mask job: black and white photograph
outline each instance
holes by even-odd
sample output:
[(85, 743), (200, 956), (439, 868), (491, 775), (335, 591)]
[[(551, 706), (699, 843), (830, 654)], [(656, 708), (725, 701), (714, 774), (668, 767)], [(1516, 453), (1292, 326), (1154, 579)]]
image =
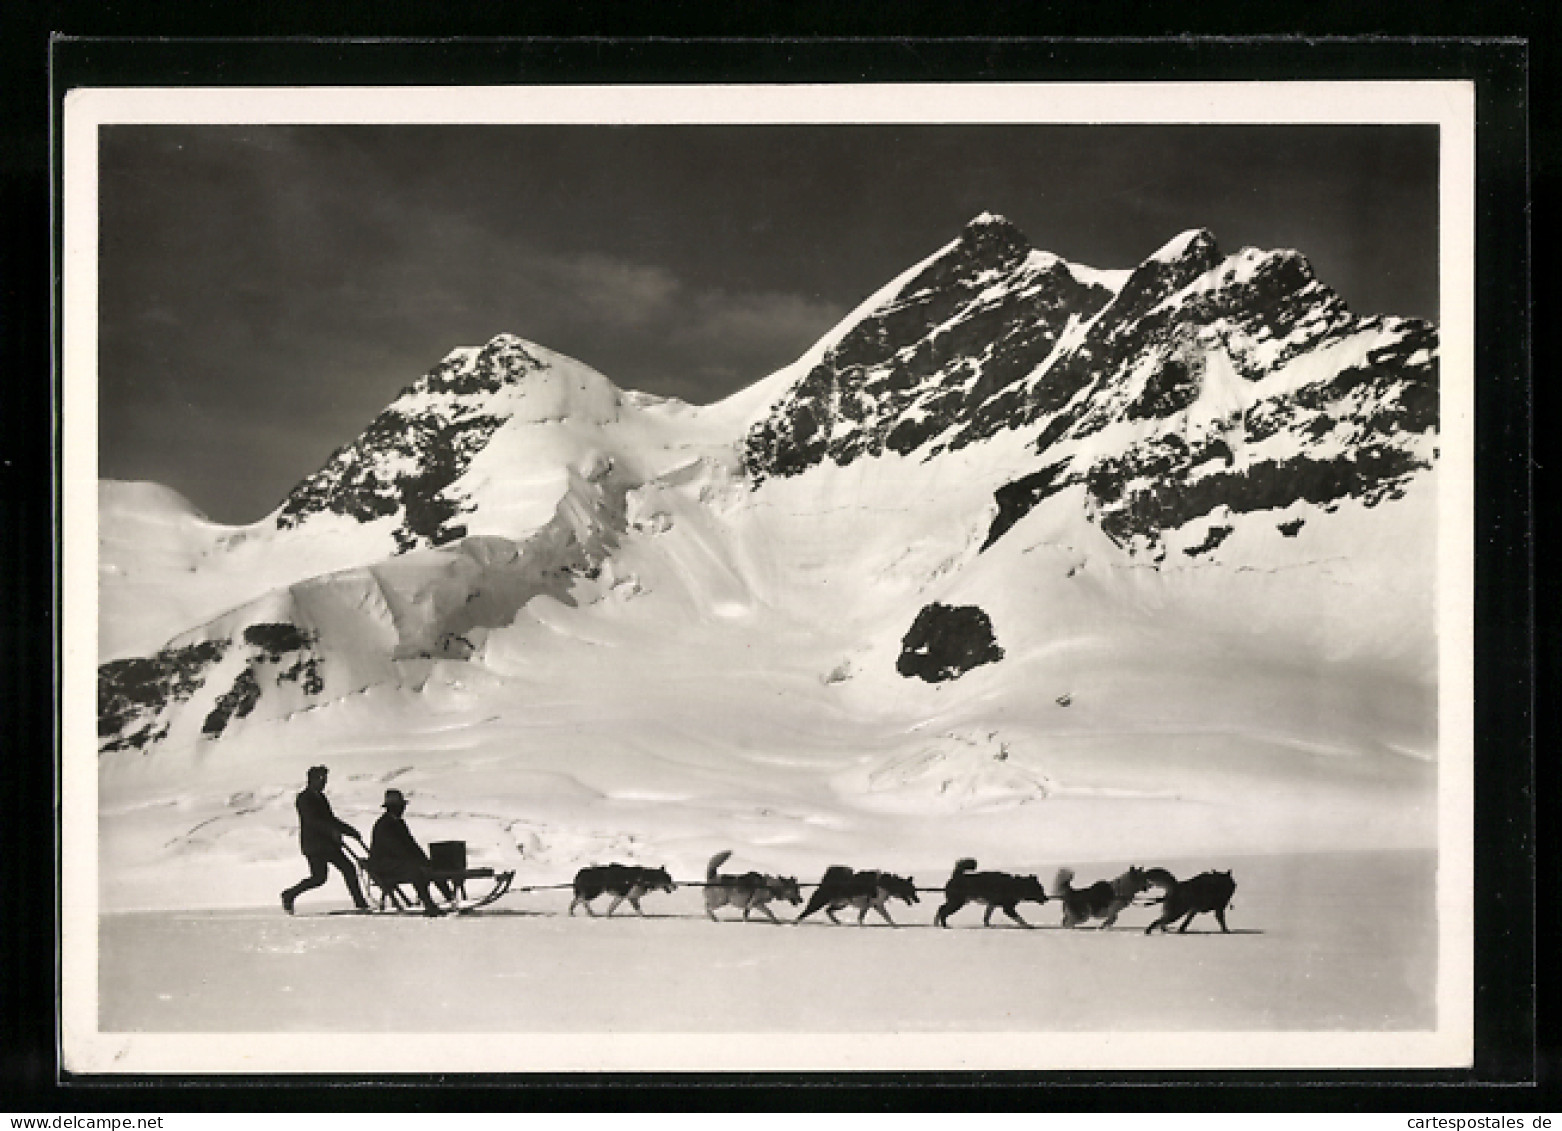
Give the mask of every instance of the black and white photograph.
[(1461, 1067), (1472, 1057), (1473, 101), (1468, 83), (1324, 83), (79, 91), (64, 102), (64, 1066), (91, 1073)]

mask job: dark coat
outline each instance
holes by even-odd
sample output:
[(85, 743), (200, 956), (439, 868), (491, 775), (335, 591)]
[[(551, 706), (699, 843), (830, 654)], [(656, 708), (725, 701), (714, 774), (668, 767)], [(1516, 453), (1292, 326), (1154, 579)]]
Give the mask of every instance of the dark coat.
[(304, 856), (329, 856), (337, 852), (344, 835), (358, 836), (354, 827), (336, 817), (324, 793), (306, 788), (297, 795), (296, 806), (300, 824), (300, 850)]
[(388, 811), (379, 817), (372, 831), (369, 856), (371, 868), (397, 872), (428, 870), (429, 864), (428, 857), (411, 833), (402, 817)]

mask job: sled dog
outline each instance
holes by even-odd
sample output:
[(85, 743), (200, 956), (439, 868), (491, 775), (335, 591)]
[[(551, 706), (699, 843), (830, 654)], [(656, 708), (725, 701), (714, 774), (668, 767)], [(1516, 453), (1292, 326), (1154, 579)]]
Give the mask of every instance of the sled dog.
[(1113, 925), (1121, 911), (1132, 903), (1136, 895), (1147, 889), (1150, 884), (1144, 869), (1133, 867), (1112, 881), (1100, 881), (1078, 891), (1071, 886), (1074, 874), (1069, 868), (1060, 869), (1055, 880), (1053, 898), (1064, 903), (1062, 926), (1072, 928), (1093, 918), (1104, 919), (1099, 928), (1104, 929)]
[(1223, 933), (1229, 933), (1225, 916), (1236, 887), (1230, 871), (1209, 871), (1180, 882), (1165, 869), (1155, 868), (1146, 872), (1147, 879), (1164, 890), (1162, 916), (1147, 927), (1145, 933), (1150, 934), (1158, 928), (1164, 933), (1168, 925), (1183, 917), (1178, 932), (1183, 934), (1198, 913), (1213, 912)]
[(828, 868), (805, 909), (794, 922), (799, 922), (822, 908), (833, 923), (840, 924), (834, 913), (851, 905), (859, 910), (858, 924), (863, 926), (868, 910), (874, 910), (892, 926), (896, 926), (885, 905), (893, 897), (909, 905), (919, 903), (913, 879), (874, 870), (856, 871), (846, 866), (837, 865)]
[(717, 870), (732, 854), (729, 849), (716, 854), (709, 862), (706, 875), (705, 900), (707, 914), (713, 921), (717, 920), (716, 909), (729, 905), (742, 909), (745, 922), (754, 909), (762, 910), (773, 923), (780, 923), (768, 905), (769, 901), (780, 899), (794, 905), (802, 903), (797, 878), (765, 875), (757, 872), (738, 874), (722, 874)]
[(574, 897), (569, 909), (569, 915), (573, 915), (577, 906), (584, 906), (590, 916), (595, 914), (590, 902), (604, 893), (615, 896), (606, 913), (609, 917), (626, 899), (638, 914), (644, 915), (639, 900), (650, 891), (673, 892), (675, 887), (665, 867), (651, 868), (613, 863), (609, 865), (585, 867), (578, 872), (573, 883)]
[(999, 872), (976, 872), (977, 862), (969, 857), (957, 862), (945, 889), (946, 900), (935, 916), (936, 926), (948, 927), (947, 918), (969, 902), (980, 902), (988, 905), (983, 920), (984, 926), (989, 926), (993, 910), (1001, 908), (1007, 916), (1024, 927), (1030, 926), (1018, 913), (1017, 906), (1022, 900), (1044, 904), (1048, 898), (1037, 877), (1033, 875), (1022, 876)]

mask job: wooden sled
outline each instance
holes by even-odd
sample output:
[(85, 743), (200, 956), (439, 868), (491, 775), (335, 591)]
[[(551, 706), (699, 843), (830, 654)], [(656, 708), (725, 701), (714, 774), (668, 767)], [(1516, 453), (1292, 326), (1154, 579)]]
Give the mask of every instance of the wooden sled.
[[(465, 842), (438, 842), (430, 845), (430, 869), (427, 874), (431, 897), (441, 910), (464, 914), (492, 904), (510, 891), (515, 874), (513, 870), (500, 872), (490, 867), (466, 867)], [(406, 878), (386, 878), (377, 874), (366, 857), (349, 851), (358, 867), (371, 913), (391, 913), (422, 912), (415, 886)], [(489, 881), (474, 897), (466, 887), (470, 881)]]

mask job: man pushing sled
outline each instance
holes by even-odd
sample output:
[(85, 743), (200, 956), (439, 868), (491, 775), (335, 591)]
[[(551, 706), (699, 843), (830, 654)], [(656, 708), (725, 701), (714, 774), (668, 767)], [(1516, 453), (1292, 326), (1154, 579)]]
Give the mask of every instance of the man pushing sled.
[(300, 849), (310, 865), (310, 875), (281, 894), (281, 903), (287, 914), (293, 914), (296, 898), (302, 893), (324, 885), (327, 881), (329, 867), (334, 866), (341, 874), (358, 909), (369, 910), (360, 887), (355, 866), (344, 853), (342, 842), (344, 835), (363, 843), (362, 837), (353, 826), (337, 818), (324, 792), (329, 770), (323, 764), (309, 768), (306, 775), (306, 788), (297, 795), (295, 804), (299, 819)]

